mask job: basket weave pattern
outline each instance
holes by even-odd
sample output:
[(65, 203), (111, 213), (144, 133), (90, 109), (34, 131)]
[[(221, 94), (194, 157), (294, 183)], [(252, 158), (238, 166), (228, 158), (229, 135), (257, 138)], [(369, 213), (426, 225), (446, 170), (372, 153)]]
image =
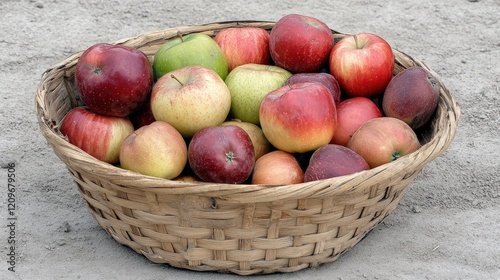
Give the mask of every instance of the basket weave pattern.
[[(236, 185), (205, 183), (184, 183), (145, 176), (115, 167), (95, 159), (69, 143), (59, 131), (62, 119), (71, 108), (81, 104), (73, 82), (76, 62), (83, 52), (79, 52), (47, 70), (43, 75), (35, 97), (35, 106), (40, 128), (56, 154), (66, 165), (88, 206), (89, 211), (96, 220), (116, 241), (129, 247), (156, 263), (166, 263), (172, 266), (191, 270), (227, 272), (245, 275), (296, 271), (336, 260), (344, 252), (355, 245), (396, 208), (408, 185), (425, 165), (447, 149), (454, 137), (460, 112), (453, 97), (441, 82), (439, 106), (431, 124), (421, 135), (422, 147), (417, 151), (388, 164), (356, 174), (330, 179), (293, 185), (274, 186), (256, 185)], [(270, 30), (275, 23), (269, 22), (244, 21), (180, 27), (144, 34), (114, 42), (138, 48), (152, 60), (157, 48), (167, 40), (177, 36), (178, 32), (184, 34), (202, 32), (214, 37), (220, 29), (230, 27), (255, 26)], [(406, 68), (417, 65), (432, 71), (422, 63), (395, 49), (395, 74)], [(348, 35), (332, 31), (336, 40)]]

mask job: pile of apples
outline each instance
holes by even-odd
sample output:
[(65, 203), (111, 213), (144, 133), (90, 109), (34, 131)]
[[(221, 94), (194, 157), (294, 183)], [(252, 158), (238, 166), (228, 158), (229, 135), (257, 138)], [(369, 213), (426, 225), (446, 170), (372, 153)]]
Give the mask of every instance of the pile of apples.
[(84, 106), (71, 109), (63, 120), (60, 131), (73, 144), (98, 159), (145, 175), (181, 181), (200, 181), (220, 183), (292, 184), (346, 175), (376, 167), (415, 151), (421, 146), (416, 131), (429, 122), (437, 107), (439, 96), (439, 85), (436, 78), (422, 67), (411, 67), (393, 76), (394, 56), (391, 46), (382, 38), (370, 32), (347, 36), (336, 42), (329, 27), (317, 18), (291, 13), (280, 19), (270, 31), (256, 27), (224, 28), (214, 38), (202, 33), (181, 34), (161, 45), (151, 60), (140, 50), (122, 45), (100, 43), (90, 47), (82, 54), (76, 65), (75, 84)]

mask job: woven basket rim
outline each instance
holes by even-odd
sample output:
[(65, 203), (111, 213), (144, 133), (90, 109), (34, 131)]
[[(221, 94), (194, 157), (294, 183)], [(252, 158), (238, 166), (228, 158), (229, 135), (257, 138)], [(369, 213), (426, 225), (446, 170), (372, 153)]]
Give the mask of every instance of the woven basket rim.
[[(327, 179), (290, 185), (221, 184), (203, 182), (181, 182), (147, 176), (123, 169), (98, 160), (68, 142), (58, 130), (58, 125), (52, 118), (47, 108), (45, 97), (48, 91), (47, 84), (54, 80), (55, 74), (63, 72), (65, 77), (71, 76), (69, 69), (73, 68), (83, 51), (75, 53), (49, 68), (42, 74), (42, 78), (37, 88), (35, 98), (35, 109), (40, 129), (50, 144), (61, 153), (65, 154), (73, 166), (77, 166), (86, 172), (124, 186), (165, 194), (190, 194), (204, 196), (213, 196), (225, 199), (230, 199), (240, 203), (262, 202), (283, 199), (311, 198), (354, 190), (360, 183), (367, 184), (376, 183), (380, 176), (385, 177), (403, 170), (415, 169), (419, 170), (427, 163), (433, 160), (446, 150), (451, 143), (455, 135), (460, 115), (460, 109), (456, 101), (444, 84), (438, 74), (421, 62), (398, 50), (393, 48), (396, 61), (402, 61), (423, 67), (433, 73), (440, 83), (439, 118), (436, 122), (440, 127), (430, 140), (415, 152), (402, 157), (395, 161), (375, 168), (349, 175)], [(136, 47), (142, 44), (156, 40), (164, 40), (174, 32), (180, 32), (184, 34), (196, 32), (203, 32), (214, 26), (221, 28), (239, 26), (250, 26), (269, 27), (276, 23), (272, 21), (260, 21), (246, 20), (209, 23), (201, 25), (184, 26), (164, 29), (160, 31), (146, 33), (110, 42), (112, 44), (122, 44)], [(332, 30), (332, 34), (342, 36), (350, 35)]]

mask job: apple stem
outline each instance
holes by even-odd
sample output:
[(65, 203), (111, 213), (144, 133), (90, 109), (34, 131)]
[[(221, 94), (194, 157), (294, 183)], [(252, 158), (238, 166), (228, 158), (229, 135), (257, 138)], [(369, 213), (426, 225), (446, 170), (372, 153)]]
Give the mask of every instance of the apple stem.
[(177, 36), (182, 40), (180, 41), (184, 42), (183, 37), (180, 31), (177, 31)]
[(184, 85), (174, 74), (169, 75), (171, 76), (171, 78), (175, 79), (181, 86), (185, 86)]
[(355, 41), (356, 49), (359, 49), (359, 47), (357, 35), (353, 35)]

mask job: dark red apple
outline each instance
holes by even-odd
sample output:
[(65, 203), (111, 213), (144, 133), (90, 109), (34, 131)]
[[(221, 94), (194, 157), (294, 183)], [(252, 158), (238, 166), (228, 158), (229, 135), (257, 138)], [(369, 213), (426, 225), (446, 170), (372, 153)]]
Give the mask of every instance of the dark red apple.
[(105, 115), (123, 117), (128, 115), (141, 105), (146, 99), (151, 92), (153, 81), (153, 72), (151, 64), (146, 55), (139, 50), (128, 46), (100, 43), (92, 46), (85, 51), (77, 62), (75, 73), (75, 84), (81, 98), (88, 107), (94, 112)]
[(389, 83), (384, 93), (382, 100), (382, 107), (386, 116), (393, 117), (403, 120), (414, 129), (418, 129), (427, 123), (433, 115), (437, 107), (439, 99), (439, 82), (431, 73), (422, 67), (415, 66), (406, 69), (395, 76)]
[(198, 177), (207, 182), (224, 183), (241, 183), (248, 179), (252, 172), (255, 162), (255, 153), (251, 138), (241, 127), (229, 125), (231, 126), (212, 126), (201, 129), (194, 135), (189, 144), (188, 151), (188, 160), (192, 170)]
[(156, 121), (153, 114), (151, 107), (150, 98), (148, 98), (140, 107), (129, 115), (129, 119), (131, 120), (134, 125), (135, 128), (137, 129), (143, 126), (148, 125)]
[(106, 116), (94, 113), (85, 107), (75, 107), (68, 112), (61, 123), (61, 133), (67, 137), (69, 142), (99, 160), (110, 163), (117, 163), (119, 159), (120, 147), (126, 137), (135, 131), (133, 125), (129, 119), (120, 117)]
[(344, 146), (333, 144), (327, 144), (317, 149), (312, 155), (310, 159), (309, 164), (305, 172), (304, 179), (305, 182), (330, 178), (351, 174), (370, 169), (370, 167), (366, 161), (358, 154), (352, 150)]
[(332, 74), (326, 73), (298, 73), (293, 75), (292, 77), (288, 78), (284, 85), (289, 85), (304, 82), (318, 82), (322, 84), (328, 88), (332, 95), (335, 101), (335, 104), (338, 105), (341, 100), (341, 92), (340, 87), (338, 82)]
[(289, 14), (278, 20), (271, 30), (270, 35), (269, 47), (272, 60), (279, 66), (293, 73), (312, 72), (318, 72), (327, 61), (334, 42), (331, 30), (326, 24), (318, 19), (308, 16), (296, 14)]

